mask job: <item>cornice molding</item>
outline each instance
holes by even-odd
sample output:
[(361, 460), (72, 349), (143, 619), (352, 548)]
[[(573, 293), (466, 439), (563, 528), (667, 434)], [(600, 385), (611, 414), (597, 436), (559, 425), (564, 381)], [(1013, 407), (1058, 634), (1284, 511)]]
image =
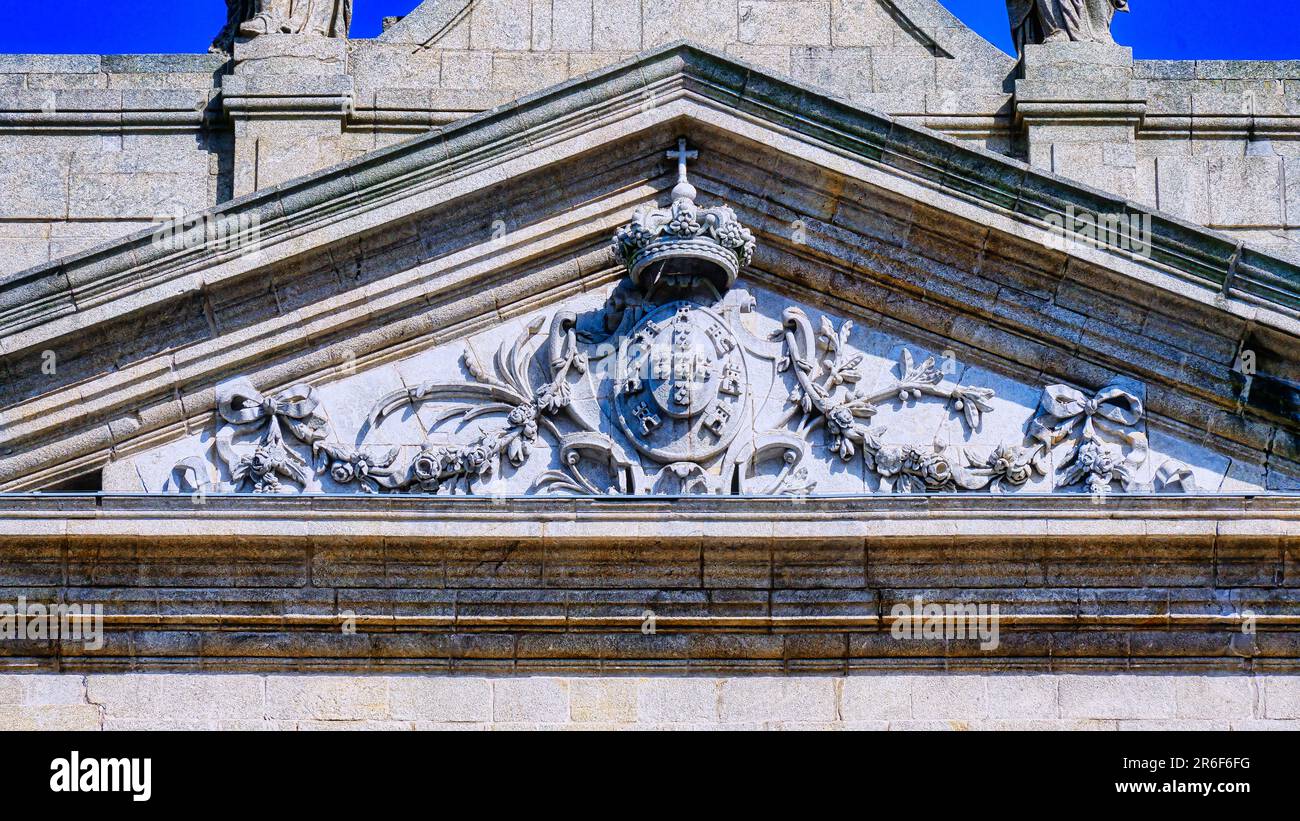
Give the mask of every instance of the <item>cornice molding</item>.
[[(687, 94), (787, 131), (907, 181), (963, 198), (1041, 230), (1050, 216), (1061, 217), (1070, 208), (1099, 214), (1152, 215), (1152, 255), (1140, 264), (1259, 307), (1261, 323), (1277, 314), (1294, 319), (1300, 309), (1300, 267), (1281, 260), (1219, 234), (925, 130), (909, 126), (692, 45), (674, 44), (356, 160), (231, 202), (205, 213), (213, 218), (255, 214), (261, 224), (265, 264), (303, 250), (303, 241), (314, 231), (333, 227), (332, 240), (355, 224), (382, 218), (382, 206), (427, 190), (485, 164), (499, 164), (552, 142), (561, 134), (589, 131), (613, 120), (651, 112)], [(148, 231), (0, 280), (0, 353), (9, 354), (98, 321), (103, 316), (198, 289), (213, 277), (239, 274), (252, 266), (229, 251), (195, 250), (180, 252), (157, 248)], [(1133, 262), (1131, 255), (1107, 251), (1102, 255)]]
[(760, 542), (861, 542), (905, 544), (908, 540), (934, 538), (1014, 545), (1016, 539), (1051, 540), (1068, 543), (1120, 538), (1134, 545), (1149, 540), (1295, 539), (1300, 532), (1300, 494), (1114, 494), (1098, 505), (1088, 494), (888, 494), (793, 497), (747, 496), (625, 497), (547, 496), (295, 495), (205, 494), (198, 499), (185, 494), (21, 494), (0, 494), (0, 537), (132, 540), (155, 538), (197, 545), (234, 539), (307, 540), (314, 544), (348, 543), (405, 536), (451, 543), (512, 540), (547, 542), (694, 543), (704, 536)]

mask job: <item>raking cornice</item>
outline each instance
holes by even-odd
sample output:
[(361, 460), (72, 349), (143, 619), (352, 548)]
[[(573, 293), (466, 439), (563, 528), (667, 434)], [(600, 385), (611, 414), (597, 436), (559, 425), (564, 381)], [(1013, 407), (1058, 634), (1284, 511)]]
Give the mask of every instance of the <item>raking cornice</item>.
[(1300, 304), (1300, 268), (1219, 234), (923, 129), (909, 126), (704, 49), (680, 42), (573, 80), (357, 160), (235, 200), (205, 214), (214, 218), (254, 214), (260, 221), (263, 252), (257, 260), (240, 257), (238, 252), (202, 248), (177, 252), (157, 246), (150, 230), (0, 280), (0, 354), (11, 354), (150, 304), (203, 288), (204, 284), (241, 274), (433, 204), (419, 196), (485, 166), (503, 165), (542, 148), (559, 137), (647, 113), (687, 95), (753, 118), (891, 175), (907, 184), (924, 186), (1010, 217), (1030, 230), (1044, 230), (1047, 216), (1064, 214), (1068, 208), (1100, 214), (1152, 214), (1152, 254), (1148, 261), (1123, 252), (1104, 251), (1099, 256), (1146, 268), (1221, 295), (1224, 308), (1293, 333)]

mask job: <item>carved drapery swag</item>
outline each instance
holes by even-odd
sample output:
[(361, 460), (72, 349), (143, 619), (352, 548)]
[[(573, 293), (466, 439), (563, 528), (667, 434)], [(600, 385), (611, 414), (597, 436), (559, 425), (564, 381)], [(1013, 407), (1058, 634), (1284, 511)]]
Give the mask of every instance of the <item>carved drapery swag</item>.
[(1023, 54), (1025, 45), (1070, 41), (1112, 44), (1111, 26), (1115, 11), (1128, 11), (1128, 0), (1006, 0), (1013, 38), (1018, 53)]
[[(176, 465), (173, 485), (181, 490), (283, 492), (305, 487), (310, 470), (365, 493), (492, 493), (536, 457), (553, 461), (530, 469), (529, 487), (512, 486), (513, 493), (808, 495), (818, 488), (808, 469), (820, 460), (853, 464), (882, 492), (1015, 491), (1056, 468), (1053, 485), (1096, 493), (1196, 489), (1189, 468), (1167, 461), (1144, 483), (1139, 473), (1149, 458), (1144, 426), (1144, 386), (1119, 378), (1093, 395), (1066, 385), (1049, 385), (1019, 441), (957, 447), (940, 441), (892, 442), (872, 419), (887, 404), (908, 414), (921, 403), (943, 403), (954, 423), (973, 435), (995, 409), (993, 389), (948, 382), (949, 369), (903, 348), (894, 375), (864, 373), (867, 357), (850, 343), (853, 322), (810, 318), (801, 307), (786, 307), (778, 330), (763, 338), (750, 333), (740, 317), (754, 310), (755, 300), (732, 284), (755, 250), (754, 237), (727, 206), (699, 208), (684, 169), (689, 153), (681, 143), (677, 152), (680, 180), (669, 208), (640, 209), (613, 240), (629, 274), (601, 309), (580, 314), (565, 310), (533, 319), (485, 361), (466, 343), (461, 359), (462, 379), (432, 379), (378, 398), (355, 442), (332, 441), (326, 408), (311, 385), (299, 385), (267, 397), (242, 378), (218, 387), (217, 478), (191, 457)], [(367, 440), (392, 413), (418, 410), (426, 441), (418, 445), (368, 444)]]
[(306, 34), (345, 39), (349, 36), (353, 0), (227, 0), (227, 22), (210, 47), (213, 52), (230, 53), (236, 37), (253, 37), (265, 34)]

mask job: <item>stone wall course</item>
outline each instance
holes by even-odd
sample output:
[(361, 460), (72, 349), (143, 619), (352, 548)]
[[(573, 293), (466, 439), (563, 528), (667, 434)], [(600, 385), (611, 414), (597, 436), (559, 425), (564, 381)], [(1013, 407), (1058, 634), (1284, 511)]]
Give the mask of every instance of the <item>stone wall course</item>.
[(192, 729), (377, 730), (589, 729), (947, 730), (1032, 731), (1055, 730), (1248, 730), (1293, 729), (1300, 724), (1289, 705), (1300, 691), (1296, 676), (1258, 675), (1213, 676), (896, 673), (882, 672), (847, 676), (742, 677), (678, 676), (480, 676), (271, 674), (231, 676), (212, 674), (90, 674), (84, 677), (25, 674), (0, 677), (0, 701), (14, 701), (21, 690), (27, 700), (0, 708), (0, 729), (175, 730)]

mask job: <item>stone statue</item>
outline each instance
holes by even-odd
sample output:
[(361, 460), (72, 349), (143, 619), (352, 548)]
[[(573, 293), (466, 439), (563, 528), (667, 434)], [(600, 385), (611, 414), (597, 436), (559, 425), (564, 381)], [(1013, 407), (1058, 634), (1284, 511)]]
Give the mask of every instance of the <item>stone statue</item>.
[(313, 34), (321, 36), (347, 39), (352, 13), (352, 0), (226, 0), (228, 14), (227, 22), (212, 44), (211, 52), (230, 53), (235, 37), (252, 37), (264, 34)]
[(1017, 53), (1024, 54), (1024, 45), (1074, 41), (1113, 44), (1110, 28), (1115, 11), (1128, 11), (1128, 0), (1007, 0), (1008, 11)]

